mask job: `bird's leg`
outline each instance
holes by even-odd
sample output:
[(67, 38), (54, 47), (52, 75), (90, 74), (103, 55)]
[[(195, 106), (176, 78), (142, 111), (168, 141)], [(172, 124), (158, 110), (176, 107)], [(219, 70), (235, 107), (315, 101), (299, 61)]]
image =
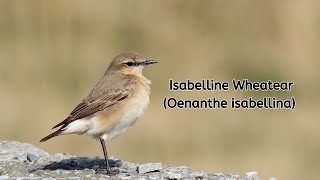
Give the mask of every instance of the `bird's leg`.
[(108, 159), (107, 151), (104, 139), (100, 138), (100, 142), (103, 150), (105, 161), (106, 169), (98, 169), (97, 172), (98, 174), (99, 172), (102, 173), (104, 172), (101, 170), (106, 170), (107, 175), (115, 175), (119, 173), (119, 170), (116, 170), (112, 171)]
[(107, 174), (112, 174), (110, 165), (109, 164), (107, 152), (105, 143), (104, 139), (100, 138), (100, 142), (103, 150), (105, 161), (106, 166)]

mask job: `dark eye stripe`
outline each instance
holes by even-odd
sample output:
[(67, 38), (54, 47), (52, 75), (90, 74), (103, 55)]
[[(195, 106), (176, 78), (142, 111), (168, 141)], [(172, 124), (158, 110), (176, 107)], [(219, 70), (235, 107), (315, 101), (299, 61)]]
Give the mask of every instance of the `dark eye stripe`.
[(135, 64), (132, 62), (126, 62), (125, 64), (128, 66), (133, 66)]
[(130, 67), (135, 66), (139, 66), (140, 64), (141, 63), (134, 62), (128, 61), (130, 62), (123, 63)]

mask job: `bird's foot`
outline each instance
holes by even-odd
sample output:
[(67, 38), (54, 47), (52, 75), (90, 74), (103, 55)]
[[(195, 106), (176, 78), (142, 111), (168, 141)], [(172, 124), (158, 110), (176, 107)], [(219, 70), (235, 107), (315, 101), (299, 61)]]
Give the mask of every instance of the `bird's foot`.
[(113, 169), (106, 167), (108, 168), (100, 168), (96, 170), (96, 174), (102, 174), (111, 176), (115, 176), (115, 175), (119, 174), (119, 170), (117, 169)]

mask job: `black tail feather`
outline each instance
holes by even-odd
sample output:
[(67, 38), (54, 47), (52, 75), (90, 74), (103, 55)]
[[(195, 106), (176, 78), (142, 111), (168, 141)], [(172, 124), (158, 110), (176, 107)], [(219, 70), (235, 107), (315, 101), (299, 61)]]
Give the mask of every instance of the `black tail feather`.
[(62, 130), (63, 129), (60, 129), (47, 136), (40, 140), (40, 142), (43, 142), (48, 140), (52, 138), (61, 134)]

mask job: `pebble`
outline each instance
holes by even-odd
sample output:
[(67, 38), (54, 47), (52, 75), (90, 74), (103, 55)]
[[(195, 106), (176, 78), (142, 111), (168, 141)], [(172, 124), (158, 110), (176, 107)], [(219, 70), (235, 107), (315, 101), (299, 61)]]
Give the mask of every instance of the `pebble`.
[(205, 176), (206, 174), (207, 173), (193, 172), (195, 173), (191, 173), (190, 176), (196, 178), (201, 178)]
[(162, 164), (160, 163), (146, 163), (148, 164), (139, 165), (138, 168), (138, 172), (141, 173), (146, 173), (156, 171), (160, 171), (162, 168)]
[(169, 172), (165, 175), (169, 178), (167, 179), (182, 179), (182, 175), (177, 173), (171, 172)]
[(38, 156), (31, 153), (27, 153), (27, 160), (30, 162), (35, 162), (40, 159)]
[(244, 174), (249, 177), (250, 177), (258, 174), (257, 173), (256, 171), (251, 171), (253, 172), (248, 172)]
[(270, 177), (269, 180), (277, 180), (277, 178), (275, 177)]
[(130, 177), (122, 177), (119, 179), (124, 180), (132, 180), (132, 178)]

